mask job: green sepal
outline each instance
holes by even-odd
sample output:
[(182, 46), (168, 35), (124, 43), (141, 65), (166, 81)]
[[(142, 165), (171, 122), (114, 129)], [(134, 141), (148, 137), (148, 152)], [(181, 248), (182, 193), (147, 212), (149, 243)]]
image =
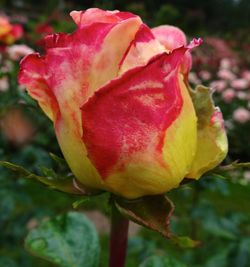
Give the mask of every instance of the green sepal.
[(197, 124), (198, 129), (201, 129), (205, 127), (210, 123), (210, 119), (216, 109), (214, 102), (212, 98), (212, 92), (209, 88), (202, 85), (197, 85), (195, 89), (193, 89), (190, 87), (188, 87), (191, 97), (198, 119), (198, 126)]
[(207, 174), (213, 174), (218, 176), (227, 177), (228, 177), (228, 172), (229, 172), (241, 169), (249, 169), (250, 167), (250, 162), (245, 162), (241, 163), (237, 161), (235, 161), (227, 165), (218, 166), (218, 167), (212, 170)]
[(15, 164), (5, 161), (0, 161), (0, 166), (4, 167), (15, 173), (19, 176), (29, 179), (37, 181), (49, 187), (49, 188), (58, 190), (67, 193), (79, 195), (96, 195), (101, 192), (98, 190), (88, 188), (78, 182), (72, 173), (70, 173), (62, 175), (58, 175), (53, 169), (49, 169), (45, 167), (42, 167), (41, 170), (44, 176), (38, 175), (31, 172), (19, 165)]
[(172, 201), (165, 195), (156, 195), (152, 196), (147, 196), (132, 200), (130, 200), (115, 196), (113, 196), (114, 203), (119, 212), (125, 217), (132, 221), (149, 229), (157, 232), (174, 242), (177, 246), (188, 248), (192, 248), (197, 246), (201, 243), (199, 241), (195, 241), (188, 237), (182, 236), (178, 236), (171, 232), (170, 225), (170, 220), (174, 210), (174, 205)]
[(148, 228), (152, 230), (156, 231), (165, 237), (170, 238), (171, 236), (170, 230), (169, 228), (170, 218), (172, 215), (174, 208), (172, 201), (168, 199), (165, 195), (156, 195), (154, 196), (146, 196), (138, 199), (130, 200), (118, 197), (115, 197), (115, 204), (120, 213), (132, 221)]

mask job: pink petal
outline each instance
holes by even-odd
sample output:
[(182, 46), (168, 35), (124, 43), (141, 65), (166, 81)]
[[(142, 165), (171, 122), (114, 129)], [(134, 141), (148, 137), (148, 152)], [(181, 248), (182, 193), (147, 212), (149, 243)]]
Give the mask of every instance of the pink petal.
[(78, 26), (86, 26), (87, 24), (96, 23), (118, 23), (122, 21), (130, 18), (137, 17), (138, 19), (138, 16), (128, 12), (121, 12), (117, 10), (113, 11), (108, 11), (102, 10), (98, 8), (91, 8), (84, 11), (72, 11), (70, 14), (73, 19)]

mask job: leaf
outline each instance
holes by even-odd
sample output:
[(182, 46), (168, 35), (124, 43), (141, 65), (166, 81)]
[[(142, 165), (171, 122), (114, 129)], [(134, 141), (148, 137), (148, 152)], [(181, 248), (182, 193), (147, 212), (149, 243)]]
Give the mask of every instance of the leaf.
[(232, 246), (229, 246), (224, 249), (220, 249), (220, 251), (216, 254), (209, 258), (207, 262), (205, 263), (204, 267), (212, 267), (217, 266), (224, 267), (228, 266), (229, 254), (231, 252), (232, 248)]
[[(227, 225), (223, 224), (223, 221), (221, 220), (217, 220), (214, 218), (210, 218), (205, 221), (204, 220), (203, 226), (206, 231), (212, 235), (217, 237), (224, 238), (228, 240), (236, 240), (237, 238), (237, 233), (235, 233), (234, 229), (230, 229), (233, 227), (227, 227)], [(233, 224), (232, 221), (231, 223)]]
[(158, 195), (154, 196), (147, 196), (137, 199), (133, 200), (129, 200), (121, 198), (115, 197), (115, 204), (118, 210), (126, 217), (135, 222), (148, 228), (156, 231), (168, 238), (172, 237), (171, 236), (169, 227), (170, 219), (174, 209), (173, 203), (164, 195)]
[(28, 235), (25, 241), (25, 248), (31, 253), (36, 256), (51, 262), (61, 267), (97, 267), (99, 263), (99, 258), (100, 250), (98, 236), (96, 230), (87, 218), (83, 214), (75, 212), (70, 212), (64, 215), (58, 216), (50, 220), (42, 222), (37, 228), (32, 230)]
[(61, 177), (57, 175), (53, 172), (53, 170), (50, 171), (46, 168), (43, 169), (43, 173), (49, 174), (53, 174), (53, 176), (42, 176), (34, 174), (27, 170), (23, 167), (9, 162), (4, 161), (0, 161), (0, 166), (2, 166), (10, 170), (20, 176), (30, 179), (38, 181), (48, 186), (53, 189), (56, 189), (63, 192), (74, 194), (78, 194), (83, 195), (84, 193), (83, 187), (80, 187), (77, 183), (73, 175), (69, 174), (68, 176), (62, 177)]
[(186, 265), (178, 261), (172, 257), (168, 256), (151, 256), (142, 263), (139, 267), (186, 267)]
[(1, 255), (0, 260), (0, 267), (17, 267), (17, 265), (15, 261), (10, 258), (6, 257), (2, 257)]

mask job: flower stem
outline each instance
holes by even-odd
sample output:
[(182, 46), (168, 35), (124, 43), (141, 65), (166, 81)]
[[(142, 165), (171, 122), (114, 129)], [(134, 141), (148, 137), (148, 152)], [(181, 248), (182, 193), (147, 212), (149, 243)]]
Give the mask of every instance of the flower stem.
[(124, 267), (125, 265), (127, 249), (128, 234), (129, 220), (123, 217), (117, 209), (114, 204), (112, 205), (111, 224), (110, 243), (109, 260), (109, 267)]

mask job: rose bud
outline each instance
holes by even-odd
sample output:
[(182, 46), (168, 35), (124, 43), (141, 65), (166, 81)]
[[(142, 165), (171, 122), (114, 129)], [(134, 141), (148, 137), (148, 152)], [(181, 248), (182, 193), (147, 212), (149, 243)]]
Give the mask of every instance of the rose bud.
[[(27, 56), (22, 60), (19, 76), (19, 82), (26, 87), (31, 97), (37, 100), (41, 108), (53, 122), (57, 138), (65, 158), (78, 181), (88, 187), (104, 189), (127, 198), (136, 198), (142, 196), (164, 193), (178, 186), (185, 176), (197, 179), (209, 168), (219, 164), (226, 154), (223, 150), (223, 157), (216, 139), (219, 127), (216, 116), (208, 118), (209, 124), (202, 136), (209, 135), (211, 130), (213, 139), (208, 141), (213, 145), (207, 147), (202, 145), (199, 154), (204, 150), (205, 155), (199, 161), (201, 165), (194, 165), (200, 135), (203, 130), (203, 124), (197, 129), (197, 115), (180, 67), (188, 51), (199, 44), (200, 40), (194, 40), (190, 45), (178, 44), (168, 49), (157, 40), (150, 29), (144, 24), (139, 17), (128, 12), (108, 11), (93, 8), (85, 11), (75, 11), (70, 13), (78, 27), (73, 34), (56, 34), (45, 37), (45, 55), (33, 54)], [(213, 162), (219, 152), (221, 156)], [(211, 153), (207, 153), (206, 149), (212, 149)]]

